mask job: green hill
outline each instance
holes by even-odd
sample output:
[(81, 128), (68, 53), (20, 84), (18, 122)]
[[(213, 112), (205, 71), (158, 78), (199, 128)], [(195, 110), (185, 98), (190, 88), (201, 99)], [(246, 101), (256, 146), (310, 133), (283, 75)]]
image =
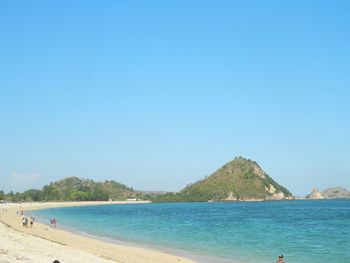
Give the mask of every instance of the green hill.
[(69, 177), (45, 186), (41, 190), (31, 189), (21, 193), (15, 193), (11, 192), (5, 195), (0, 191), (0, 197), (13, 202), (22, 201), (85, 201), (116, 200), (125, 200), (129, 198), (135, 198), (157, 202), (196, 201), (238, 201), (261, 200), (270, 200), (293, 199), (292, 195), (288, 190), (277, 183), (263, 171), (256, 162), (239, 157), (221, 167), (210, 176), (186, 187), (178, 193), (145, 192), (135, 191), (131, 188), (117, 182), (113, 181), (96, 182), (89, 179), (82, 179), (75, 177)]
[(261, 200), (270, 200), (293, 199), (292, 195), (288, 190), (277, 183), (262, 170), (256, 162), (239, 157), (221, 167), (210, 176), (193, 184), (189, 185), (178, 193), (168, 193), (164, 195), (157, 196), (152, 200), (157, 201), (238, 201)]
[(135, 191), (131, 188), (117, 182), (113, 181), (96, 182), (89, 179), (81, 179), (77, 177), (69, 177), (64, 179), (63, 179), (45, 186), (40, 190), (32, 189), (26, 191), (22, 193), (10, 194), (7, 195), (8, 199), (15, 201), (85, 201), (89, 201), (118, 200), (125, 200), (129, 198), (134, 198), (139, 196), (140, 194)]

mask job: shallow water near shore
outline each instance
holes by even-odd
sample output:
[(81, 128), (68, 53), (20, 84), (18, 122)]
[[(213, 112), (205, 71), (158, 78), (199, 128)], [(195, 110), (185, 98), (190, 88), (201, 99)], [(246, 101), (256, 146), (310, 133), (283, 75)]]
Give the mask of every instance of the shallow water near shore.
[(48, 223), (50, 218), (57, 218), (60, 227), (73, 230), (113, 241), (119, 241), (157, 248), (187, 255), (199, 262), (216, 262), (219, 258), (224, 261), (263, 262), (274, 262), (278, 254), (284, 254), (287, 262), (313, 262), (317, 263), (336, 262), (349, 262), (350, 256), (350, 200), (314, 200), (308, 201), (250, 202), (218, 203), (184, 203), (132, 204), (89, 206), (57, 208), (32, 211), (39, 221)]

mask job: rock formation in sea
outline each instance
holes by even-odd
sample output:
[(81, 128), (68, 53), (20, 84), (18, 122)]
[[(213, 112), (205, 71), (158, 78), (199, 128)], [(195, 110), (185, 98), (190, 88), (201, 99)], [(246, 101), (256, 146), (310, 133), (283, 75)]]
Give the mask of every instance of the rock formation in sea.
[(342, 187), (336, 187), (328, 188), (320, 192), (315, 186), (312, 191), (309, 195), (306, 196), (307, 199), (345, 199), (350, 198), (350, 193), (346, 188)]
[(324, 199), (324, 198), (320, 191), (315, 187), (314, 187), (309, 195), (306, 196), (307, 199)]

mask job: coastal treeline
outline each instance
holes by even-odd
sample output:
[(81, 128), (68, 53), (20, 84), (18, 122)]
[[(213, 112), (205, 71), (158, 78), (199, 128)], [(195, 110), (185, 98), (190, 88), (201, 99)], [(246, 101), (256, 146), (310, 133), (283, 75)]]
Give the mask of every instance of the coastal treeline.
[(62, 180), (45, 185), (42, 189), (30, 189), (20, 193), (21, 192), (14, 193), (12, 191), (6, 194), (4, 192), (0, 192), (0, 200), (4, 200), (12, 202), (31, 201), (96, 201), (119, 200), (125, 200), (129, 198), (137, 198), (138, 196), (137, 192), (127, 186), (112, 180), (102, 182), (98, 182), (88, 179), (82, 179), (75, 177), (69, 177)]

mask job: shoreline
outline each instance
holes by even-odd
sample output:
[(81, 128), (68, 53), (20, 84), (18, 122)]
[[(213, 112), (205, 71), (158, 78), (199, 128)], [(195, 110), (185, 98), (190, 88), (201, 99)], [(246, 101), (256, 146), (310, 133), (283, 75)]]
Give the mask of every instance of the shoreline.
[[(1, 227), (6, 234), (6, 238), (11, 238), (16, 239), (20, 237), (25, 239), (26, 245), (30, 246), (39, 243), (45, 243), (42, 248), (42, 254), (45, 254), (49, 247), (58, 246), (57, 251), (61, 251), (56, 255), (65, 257), (65, 262), (77, 262), (76, 256), (70, 256), (72, 250), (83, 257), (91, 257), (91, 262), (96, 261), (96, 256), (100, 262), (147, 263), (173, 263), (177, 262), (188, 263), (196, 263), (195, 260), (154, 249), (121, 244), (103, 241), (102, 239), (94, 238), (84, 235), (57, 228), (52, 228), (40, 222), (34, 222), (33, 228), (26, 228), (22, 226), (21, 216), (16, 214), (18, 210), (23, 209), (26, 216), (26, 211), (42, 209), (75, 206), (103, 205), (118, 204), (149, 203), (142, 201), (108, 201), (104, 202), (57, 202), (12, 204), (14, 203), (1, 204), (0, 219)], [(3, 250), (2, 246), (7, 244), (2, 244), (0, 240), (0, 253), (11, 254), (16, 254), (16, 251), (11, 251), (11, 248)], [(27, 251), (28, 256), (32, 256), (29, 251)], [(51, 251), (47, 256), (53, 256)], [(69, 250), (66, 254), (62, 250)], [(40, 262), (40, 254), (37, 261)], [(6, 208), (6, 212), (1, 208)], [(13, 261), (3, 261), (7, 263)]]

